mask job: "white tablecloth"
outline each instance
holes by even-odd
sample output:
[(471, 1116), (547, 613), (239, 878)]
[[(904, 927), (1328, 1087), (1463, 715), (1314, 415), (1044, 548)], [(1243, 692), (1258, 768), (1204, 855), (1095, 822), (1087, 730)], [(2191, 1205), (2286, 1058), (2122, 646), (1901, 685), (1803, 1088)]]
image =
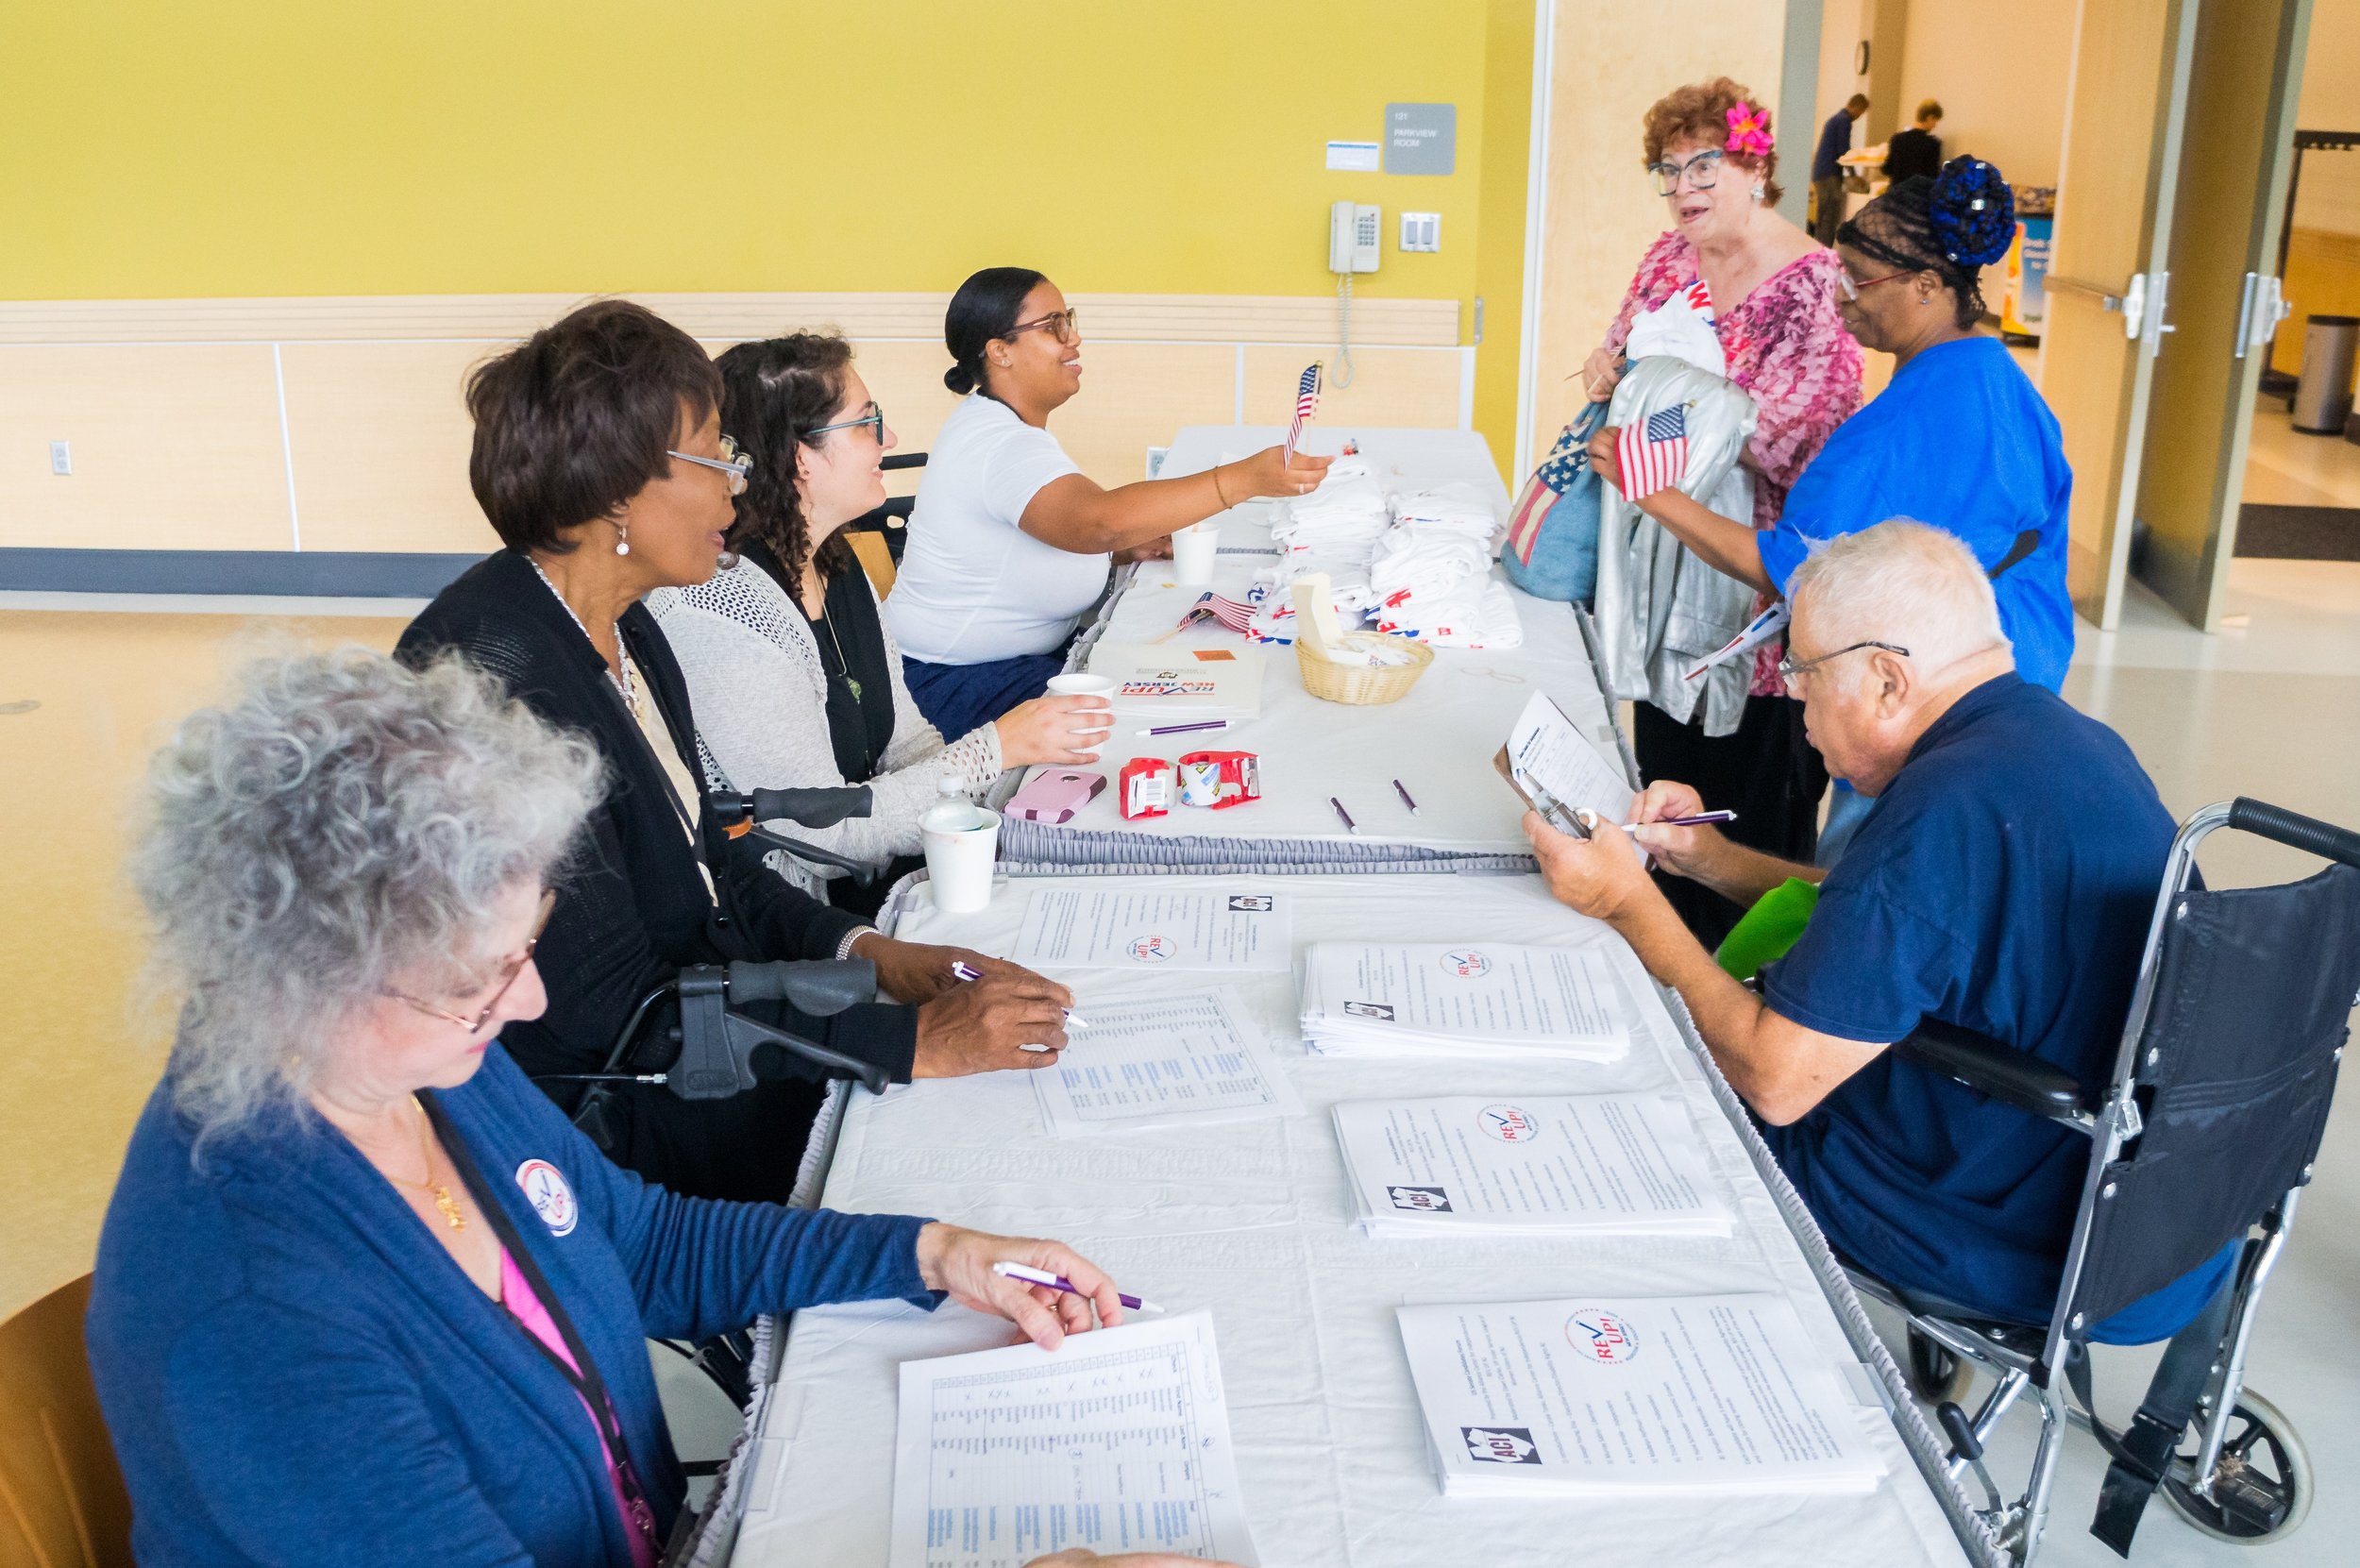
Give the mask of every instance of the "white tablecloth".
[[(1545, 1503), (1444, 1501), (1437, 1488), (1392, 1309), (1401, 1303), (1770, 1290), (1785, 1292), (1831, 1364), (1862, 1370), (1804, 1252), (1660, 1000), (1626, 947), (1554, 902), (1531, 876), (1290, 876), (1295, 940), (1473, 937), (1613, 944), (1643, 1029), (1624, 1063), (1364, 1062), (1304, 1056), (1296, 1037), (1294, 976), (1068, 972), (1083, 1000), (1188, 989), (1218, 979), (1241, 992), (1312, 1114), (1303, 1117), (1086, 1141), (1047, 1140), (1030, 1083), (1016, 1072), (851, 1094), (823, 1201), (836, 1208), (939, 1215), (997, 1231), (1059, 1236), (1079, 1245), (1130, 1290), (1214, 1316), (1249, 1517), (1263, 1563), (1278, 1568), (1670, 1564), (1744, 1561), (1764, 1568), (1881, 1567), (1965, 1561), (1941, 1509), (1863, 1376), (1856, 1416), (1889, 1473), (1870, 1496)], [(1468, 1093), (1537, 1094), (1656, 1088), (1681, 1092), (1738, 1220), (1731, 1239), (1617, 1239), (1576, 1242), (1372, 1241), (1356, 1231), (1327, 1109), (1340, 1099)], [(898, 1363), (1003, 1343), (1005, 1327), (952, 1305), (930, 1316), (901, 1303), (799, 1313), (748, 1485), (734, 1561), (743, 1568), (884, 1563), (888, 1541)], [(1062, 877), (1006, 879), (986, 913), (944, 918), (921, 895), (897, 898), (897, 935), (1008, 952), (1031, 890), (1082, 885)], [(1269, 878), (1221, 877), (1205, 888), (1267, 885)]]
[[(1220, 731), (1150, 738), (1133, 733), (1153, 720), (1125, 712), (1098, 764), (1109, 786), (1065, 825), (1003, 824), (1002, 858), (1023, 864), (1072, 866), (1155, 862), (1204, 866), (1252, 860), (1369, 859), (1393, 845), (1447, 856), (1523, 856), (1528, 850), (1518, 825), (1524, 808), (1491, 766), (1513, 721), (1534, 692), (1546, 693), (1611, 756), (1620, 743), (1573, 607), (1512, 592), (1526, 632), (1523, 647), (1504, 651), (1443, 649), (1404, 700), (1379, 707), (1346, 706), (1311, 697), (1303, 687), (1293, 648), (1257, 645), (1218, 625), (1200, 624), (1171, 637), (1165, 647), (1222, 646), (1263, 664), (1260, 715)], [(1197, 750), (1252, 750), (1261, 758), (1263, 801), (1220, 812), (1180, 807), (1165, 818), (1121, 819), (1116, 784), (1122, 764), (1141, 754), (1172, 761)], [(1416, 485), (1465, 480), (1486, 486), (1503, 518), (1509, 502), (1481, 438), (1469, 432), (1408, 430), (1336, 430), (1314, 428), (1313, 450), (1332, 450), (1350, 433), (1386, 474)], [(1087, 635), (1080, 658), (1101, 644), (1139, 644), (1164, 638), (1205, 590), (1178, 585), (1167, 562), (1141, 565)], [(1242, 599), (1257, 568), (1273, 563), (1268, 506), (1250, 502), (1222, 514), (1214, 590)], [(1281, 428), (1188, 427), (1175, 440), (1164, 472), (1190, 472), (1283, 438)], [(1397, 778), (1419, 806), (1413, 816), (1392, 787)], [(1350, 813), (1359, 832), (1347, 831), (1329, 797)], [(1230, 842), (1219, 845), (1184, 842), (1209, 836)]]

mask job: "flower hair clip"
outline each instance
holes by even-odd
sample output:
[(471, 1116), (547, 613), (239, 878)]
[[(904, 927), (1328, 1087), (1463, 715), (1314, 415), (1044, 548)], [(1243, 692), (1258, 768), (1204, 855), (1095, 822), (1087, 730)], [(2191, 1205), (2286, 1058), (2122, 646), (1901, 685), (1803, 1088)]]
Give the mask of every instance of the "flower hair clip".
[(1728, 109), (1726, 116), (1728, 128), (1726, 143), (1728, 151), (1759, 158), (1768, 157), (1774, 144), (1765, 111), (1752, 105), (1743, 104)]

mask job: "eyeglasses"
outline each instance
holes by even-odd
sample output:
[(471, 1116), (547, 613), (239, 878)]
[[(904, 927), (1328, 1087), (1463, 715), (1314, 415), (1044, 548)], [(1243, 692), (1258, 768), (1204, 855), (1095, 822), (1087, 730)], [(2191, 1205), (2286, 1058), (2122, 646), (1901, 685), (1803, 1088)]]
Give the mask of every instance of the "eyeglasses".
[(748, 476), (753, 464), (750, 455), (741, 452), (732, 438), (723, 435), (719, 444), (722, 456), (718, 460), (668, 449), (666, 456), (730, 475), (730, 493), (733, 497), (745, 494), (748, 484)]
[(1060, 342), (1070, 344), (1079, 340), (1078, 308), (1070, 307), (1062, 311), (1054, 312), (1030, 322), (1018, 323), (1011, 328), (1005, 336), (1012, 338), (1024, 331), (1045, 328)]
[(830, 424), (805, 432), (801, 439), (807, 443), (816, 442), (817, 438), (837, 430), (857, 429), (866, 426), (875, 426), (876, 439), (882, 444), (885, 436), (885, 417), (881, 405), (873, 399), (867, 404), (868, 412), (860, 418)]
[(1683, 162), (1660, 161), (1648, 166), (1659, 195), (1669, 196), (1677, 193), (1685, 175), (1691, 188), (1701, 191), (1714, 188), (1721, 171), (1725, 155), (1724, 150), (1715, 148), (1697, 153)]
[(480, 1032), (497, 1011), (498, 1004), (531, 962), (554, 908), (554, 890), (543, 891), (538, 916), (523, 950), (503, 964), (492, 993), (480, 1010), (471, 1017), (455, 1013), (400, 992), (387, 992), (389, 996), (423, 1013), (454, 1023), (471, 1035)]
[(1846, 301), (1857, 303), (1861, 291), (1882, 282), (1913, 275), (1912, 270), (1896, 271), (1871, 278), (1856, 281), (1851, 278), (1848, 269), (1839, 266), (1837, 277), (1838, 285)]
[(1790, 655), (1778, 661), (1777, 670), (1790, 695), (1795, 695), (1802, 676), (1818, 666), (1850, 652), (1872, 649), (1884, 650), (1904, 657), (1911, 656), (1911, 649), (1882, 641), (1864, 640), (1812, 659), (1797, 662)]

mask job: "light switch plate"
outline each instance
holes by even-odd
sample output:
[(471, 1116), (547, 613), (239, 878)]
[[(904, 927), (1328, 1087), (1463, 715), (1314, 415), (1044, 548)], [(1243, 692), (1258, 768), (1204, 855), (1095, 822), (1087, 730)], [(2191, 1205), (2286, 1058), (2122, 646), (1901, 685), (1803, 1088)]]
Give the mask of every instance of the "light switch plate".
[(63, 440), (54, 440), (49, 443), (50, 466), (52, 474), (58, 476), (70, 476), (72, 472), (70, 443)]
[(1404, 252), (1439, 252), (1439, 234), (1440, 213), (1405, 211), (1400, 214), (1399, 249)]

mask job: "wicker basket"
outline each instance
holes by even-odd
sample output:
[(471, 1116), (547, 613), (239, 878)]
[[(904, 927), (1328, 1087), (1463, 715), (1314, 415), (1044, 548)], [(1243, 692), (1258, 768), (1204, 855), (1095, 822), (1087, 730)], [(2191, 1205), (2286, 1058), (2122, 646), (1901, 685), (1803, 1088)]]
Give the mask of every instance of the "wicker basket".
[(1381, 648), (1411, 655), (1408, 664), (1371, 666), (1339, 663), (1321, 656), (1301, 635), (1294, 646), (1305, 689), (1316, 698), (1355, 706), (1391, 703), (1404, 698), (1435, 658), (1432, 649), (1421, 641), (1371, 633), (1347, 633), (1342, 640), (1343, 648)]

